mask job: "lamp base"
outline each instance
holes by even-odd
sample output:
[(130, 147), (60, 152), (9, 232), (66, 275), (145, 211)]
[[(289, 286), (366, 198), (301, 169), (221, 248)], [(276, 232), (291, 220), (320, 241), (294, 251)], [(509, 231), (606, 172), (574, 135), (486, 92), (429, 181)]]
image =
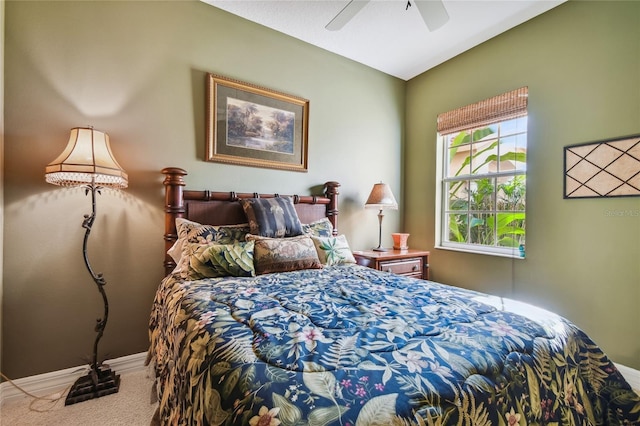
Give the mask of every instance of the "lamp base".
[(97, 370), (98, 378), (98, 382), (95, 386), (92, 377), (93, 370), (86, 375), (78, 378), (71, 388), (65, 400), (65, 405), (69, 405), (119, 392), (120, 376), (116, 374), (107, 368), (99, 367)]
[(372, 249), (374, 251), (383, 252), (390, 251), (387, 248), (381, 247), (377, 247)]

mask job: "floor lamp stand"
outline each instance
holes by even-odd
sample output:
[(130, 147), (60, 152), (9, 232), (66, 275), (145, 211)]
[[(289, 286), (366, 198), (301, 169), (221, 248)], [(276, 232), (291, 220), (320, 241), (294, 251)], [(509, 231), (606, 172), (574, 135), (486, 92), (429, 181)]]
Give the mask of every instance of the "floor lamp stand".
[(119, 392), (120, 377), (112, 371), (106, 366), (98, 362), (98, 344), (103, 334), (108, 318), (108, 301), (104, 288), (106, 282), (101, 273), (96, 274), (91, 267), (87, 253), (87, 246), (88, 240), (96, 215), (96, 193), (100, 193), (101, 188), (93, 182), (85, 186), (85, 194), (91, 193), (92, 203), (92, 211), (91, 215), (85, 215), (82, 227), (86, 229), (83, 244), (83, 255), (85, 264), (94, 281), (96, 284), (104, 302), (104, 317), (98, 319), (95, 328), (97, 335), (93, 347), (93, 357), (88, 374), (77, 379), (71, 388), (65, 400), (65, 405), (68, 405), (100, 397)]

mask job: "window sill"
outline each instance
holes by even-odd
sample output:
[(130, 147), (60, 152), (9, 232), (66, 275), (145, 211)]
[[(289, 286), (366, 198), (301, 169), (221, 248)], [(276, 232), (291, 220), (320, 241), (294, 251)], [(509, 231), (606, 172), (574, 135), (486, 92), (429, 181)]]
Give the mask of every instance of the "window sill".
[(499, 257), (510, 258), (520, 260), (525, 260), (527, 256), (521, 257), (518, 249), (508, 251), (504, 250), (489, 251), (485, 250), (475, 250), (471, 248), (461, 247), (457, 247), (438, 245), (438, 244), (433, 248), (443, 250), (459, 252), (472, 254), (494, 256)]

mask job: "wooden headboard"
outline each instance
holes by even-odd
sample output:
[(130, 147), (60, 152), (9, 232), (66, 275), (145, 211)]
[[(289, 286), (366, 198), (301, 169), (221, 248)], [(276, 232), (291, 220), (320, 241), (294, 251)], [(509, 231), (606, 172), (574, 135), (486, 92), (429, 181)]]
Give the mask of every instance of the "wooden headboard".
[[(241, 206), (237, 201), (243, 198), (269, 198), (281, 196), (277, 193), (271, 194), (225, 192), (217, 192), (206, 190), (184, 190), (185, 184), (184, 178), (188, 173), (181, 168), (172, 167), (161, 170), (165, 177), (164, 181), (165, 191), (165, 255), (164, 259), (165, 275), (169, 274), (175, 267), (176, 263), (166, 252), (170, 249), (177, 239), (175, 219), (182, 218), (209, 225), (229, 225), (246, 223), (247, 219)], [(306, 196), (292, 195), (295, 208), (302, 223), (309, 223), (327, 216), (333, 225), (334, 235), (338, 235), (338, 189), (340, 185), (338, 182), (325, 182), (324, 187), (324, 196), (310, 195)]]

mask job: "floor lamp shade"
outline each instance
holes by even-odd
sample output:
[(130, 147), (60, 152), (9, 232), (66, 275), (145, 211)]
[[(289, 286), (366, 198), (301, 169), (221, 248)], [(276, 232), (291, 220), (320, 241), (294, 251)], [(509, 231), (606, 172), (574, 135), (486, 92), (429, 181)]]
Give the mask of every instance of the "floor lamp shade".
[(104, 303), (104, 315), (98, 319), (95, 326), (96, 336), (93, 347), (93, 356), (88, 374), (77, 379), (70, 389), (65, 400), (65, 405), (72, 404), (115, 393), (119, 391), (120, 377), (98, 360), (98, 344), (104, 332), (108, 319), (109, 307), (105, 289), (106, 281), (102, 273), (94, 272), (89, 261), (87, 248), (89, 236), (96, 217), (96, 195), (105, 187), (117, 189), (128, 187), (128, 176), (115, 159), (111, 151), (108, 134), (89, 127), (72, 128), (68, 143), (62, 153), (45, 168), (45, 182), (61, 186), (84, 186), (86, 195), (91, 193), (92, 213), (84, 215), (82, 226), (85, 230), (82, 250), (85, 265), (95, 283)]
[(379, 209), (378, 217), (379, 223), (379, 243), (377, 247), (372, 250), (378, 251), (388, 251), (381, 246), (382, 225), (383, 215), (383, 209), (388, 209), (397, 210), (398, 206), (397, 202), (390, 188), (387, 184), (381, 182), (374, 185), (365, 204), (365, 208), (372, 208)]
[(71, 129), (69, 141), (63, 152), (53, 161), (45, 167), (45, 178), (48, 183), (63, 186), (73, 186), (89, 184), (94, 184), (102, 187), (123, 188), (128, 187), (128, 178), (127, 174), (115, 159), (110, 147), (109, 137), (106, 133), (96, 130), (91, 127), (79, 127)]

